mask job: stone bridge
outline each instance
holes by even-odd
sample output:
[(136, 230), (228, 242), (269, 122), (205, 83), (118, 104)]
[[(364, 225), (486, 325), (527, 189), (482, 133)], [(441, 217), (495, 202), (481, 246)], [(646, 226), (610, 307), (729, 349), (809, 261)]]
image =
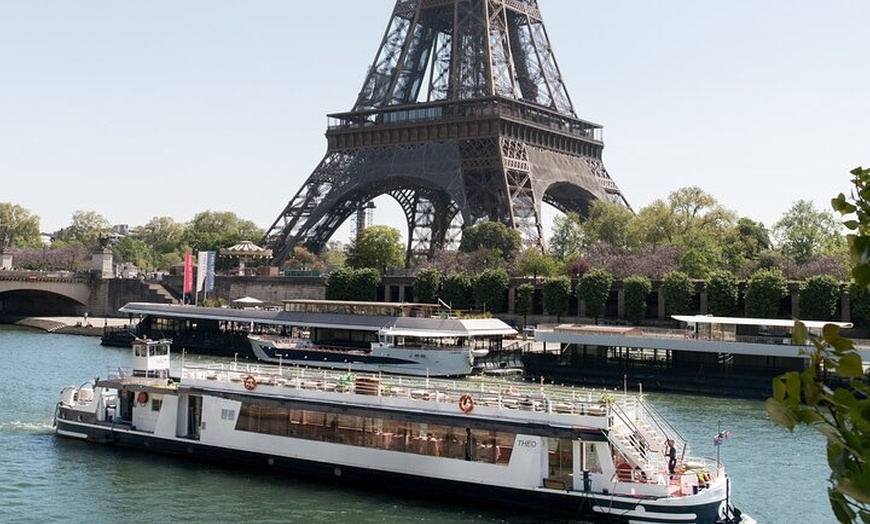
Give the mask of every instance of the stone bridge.
[(108, 287), (105, 280), (91, 278), (86, 274), (82, 275), (69, 272), (9, 271), (1, 271), (0, 276), (0, 313), (7, 315), (65, 315), (78, 316), (87, 313), (104, 316)]

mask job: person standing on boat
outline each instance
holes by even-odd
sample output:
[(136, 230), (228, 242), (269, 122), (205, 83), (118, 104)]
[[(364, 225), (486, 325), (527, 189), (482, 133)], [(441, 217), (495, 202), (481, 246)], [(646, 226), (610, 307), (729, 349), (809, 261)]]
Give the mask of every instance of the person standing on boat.
[(470, 461), (474, 460), (475, 456), (476, 446), (476, 440), (470, 429), (471, 428), (466, 428), (465, 456), (465, 460)]
[(674, 440), (669, 438), (666, 442), (667, 449), (666, 451), (666, 455), (668, 459), (668, 469), (670, 474), (673, 475), (675, 472), (677, 462), (676, 457), (676, 451), (675, 447)]

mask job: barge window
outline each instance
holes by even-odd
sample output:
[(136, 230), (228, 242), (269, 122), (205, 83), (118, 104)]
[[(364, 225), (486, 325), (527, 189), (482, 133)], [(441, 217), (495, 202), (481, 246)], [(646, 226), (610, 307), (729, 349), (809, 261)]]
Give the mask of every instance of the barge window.
[[(382, 416), (374, 417), (261, 405), (252, 403), (243, 403), (235, 426), (236, 430), (316, 441), (331, 442), (360, 447), (382, 449), (415, 454), (465, 460), (466, 442), (466, 427), (426, 422), (411, 421)], [(472, 460), (506, 466), (510, 459), (516, 435), (511, 432), (472, 429), (474, 451)]]

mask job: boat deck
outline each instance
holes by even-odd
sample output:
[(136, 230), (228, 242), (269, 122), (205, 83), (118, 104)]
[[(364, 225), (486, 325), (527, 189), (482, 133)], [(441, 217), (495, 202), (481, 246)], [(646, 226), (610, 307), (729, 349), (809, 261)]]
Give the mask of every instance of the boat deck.
[(480, 377), (473, 377), (457, 380), (341, 372), (300, 367), (273, 366), (258, 364), (231, 363), (202, 366), (185, 366), (182, 371), (182, 383), (201, 380), (244, 384), (248, 377), (254, 378), (254, 387), (269, 386), (294, 389), (343, 393), (356, 395), (438, 402), (459, 402), (464, 395), (471, 395), (475, 406), (580, 415), (605, 415), (607, 403), (632, 401), (636, 396), (619, 393), (612, 390), (599, 390), (558, 386), (544, 383), (534, 384), (522, 381)]

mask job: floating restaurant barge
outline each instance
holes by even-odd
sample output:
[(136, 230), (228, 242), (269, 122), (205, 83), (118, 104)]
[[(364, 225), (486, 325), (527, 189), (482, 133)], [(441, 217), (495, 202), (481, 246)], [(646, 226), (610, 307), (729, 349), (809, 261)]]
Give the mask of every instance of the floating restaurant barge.
[(438, 304), (305, 300), (286, 300), (281, 310), (237, 309), (143, 303), (128, 303), (119, 311), (143, 318), (132, 331), (107, 330), (103, 338), (103, 345), (129, 345), (134, 338), (171, 338), (174, 349), (195, 353), (258, 360), (265, 362), (359, 371), (395, 373), (423, 376), (462, 376), (470, 374), (476, 365), (499, 364), (500, 358), (519, 360), (519, 348), (504, 348), (503, 341), (506, 336), (516, 335), (516, 330), (500, 320), (492, 318), (456, 318)]
[[(755, 398), (770, 397), (772, 379), (785, 372), (803, 370), (810, 361), (804, 353), (810, 347), (793, 345), (791, 338), (795, 320), (674, 315), (683, 328), (671, 330), (654, 330), (636, 327), (562, 324), (550, 329), (536, 331), (535, 339), (545, 345), (546, 351), (525, 354), (523, 360), (526, 374), (587, 386), (605, 386), (642, 385), (643, 389), (698, 394), (717, 394)], [(852, 324), (839, 322), (803, 321), (811, 333), (818, 334), (827, 323), (848, 329)], [(824, 380), (834, 383), (836, 376), (823, 375)], [(866, 362), (870, 357), (866, 350), (860, 350), (862, 357)]]
[(335, 480), (446, 499), (458, 499), (597, 522), (714, 524), (742, 521), (741, 513), (730, 502), (730, 480), (721, 462), (691, 457), (687, 441), (639, 395), (605, 393), (494, 379), (443, 380), (356, 374), (259, 364), (185, 365), (176, 373), (170, 373), (169, 341), (139, 341), (133, 344), (133, 369), (81, 386), (64, 387), (55, 414), (56, 434), (69, 438)]

